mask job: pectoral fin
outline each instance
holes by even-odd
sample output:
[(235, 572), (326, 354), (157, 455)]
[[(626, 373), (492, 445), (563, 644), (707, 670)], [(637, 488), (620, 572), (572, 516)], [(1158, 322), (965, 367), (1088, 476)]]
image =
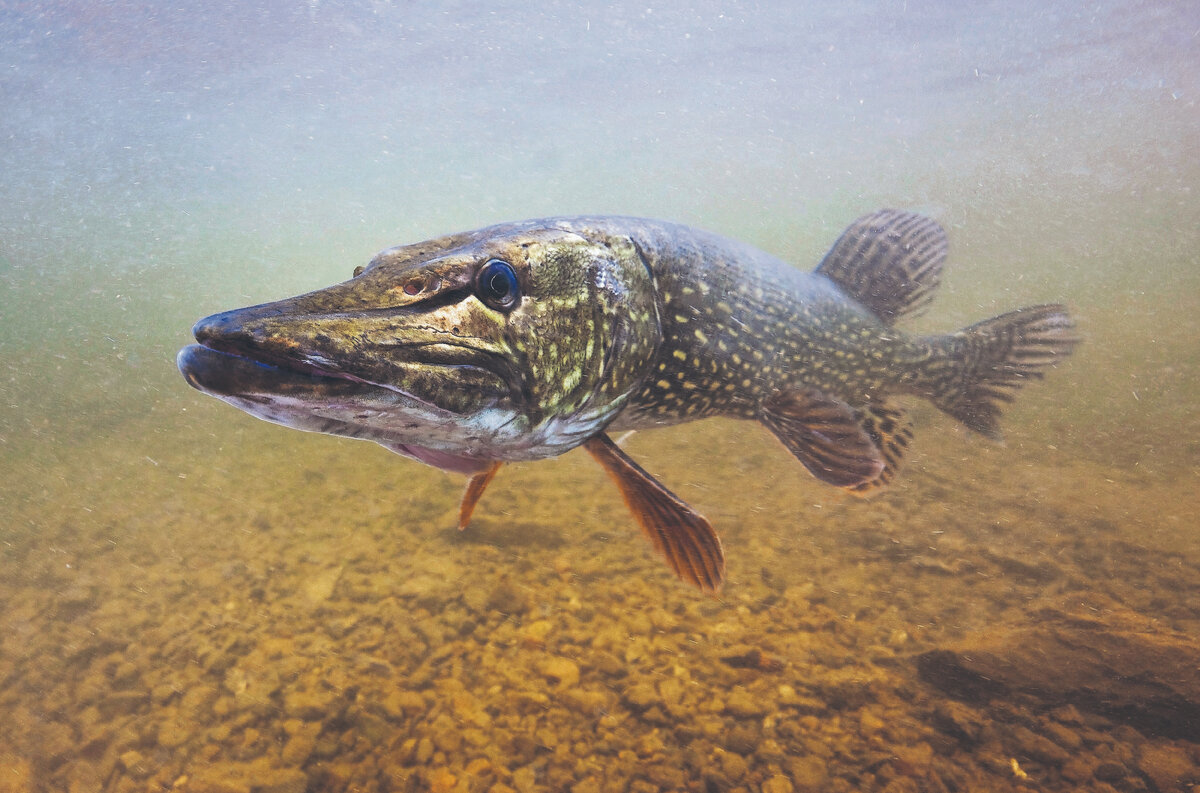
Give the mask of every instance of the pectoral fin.
[(851, 487), (875, 480), (885, 469), (885, 460), (881, 451), (860, 423), (860, 418), (847, 403), (814, 389), (789, 389), (781, 391), (764, 403), (759, 419), (805, 466), (818, 479), (842, 487)]
[(486, 469), (472, 476), (469, 480), (460, 505), (459, 530), (464, 530), (468, 524), (475, 507), (482, 496), (486, 488), (502, 465), (500, 461), (495, 461)]
[(627, 504), (647, 538), (680, 578), (707, 592), (716, 592), (723, 582), (725, 569), (724, 556), (720, 540), (707, 520), (667, 489), (624, 453), (608, 436), (602, 433), (586, 442), (585, 447), (615, 481)]

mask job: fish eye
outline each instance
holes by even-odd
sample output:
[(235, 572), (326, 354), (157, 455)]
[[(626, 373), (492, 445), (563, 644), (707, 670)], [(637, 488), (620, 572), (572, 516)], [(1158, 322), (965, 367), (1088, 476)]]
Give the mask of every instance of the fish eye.
[(476, 280), (476, 293), (481, 301), (490, 307), (499, 310), (509, 310), (520, 301), (520, 289), (516, 273), (510, 264), (500, 259), (491, 259), (480, 268)]

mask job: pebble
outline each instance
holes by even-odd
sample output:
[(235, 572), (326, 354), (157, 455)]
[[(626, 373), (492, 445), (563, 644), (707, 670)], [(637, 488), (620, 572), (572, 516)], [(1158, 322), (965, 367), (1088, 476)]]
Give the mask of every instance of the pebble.
[(761, 793), (794, 793), (795, 788), (791, 780), (787, 777), (781, 774), (775, 774), (764, 781), (761, 787)]
[(933, 722), (939, 729), (966, 744), (972, 744), (980, 740), (983, 723), (978, 713), (972, 709), (953, 700), (946, 700), (938, 703), (933, 713)]
[(1128, 769), (1120, 763), (1109, 761), (1096, 764), (1092, 774), (1097, 780), (1109, 783), (1115, 783), (1125, 778), (1128, 774)]
[(528, 766), (524, 766), (515, 770), (512, 775), (512, 783), (517, 793), (532, 793), (535, 789), (537, 774), (535, 770)]
[(571, 689), (578, 685), (580, 677), (580, 670), (577, 664), (569, 659), (555, 656), (543, 659), (539, 665), (540, 672), (553, 685), (560, 689)]
[(1083, 739), (1077, 732), (1062, 724), (1051, 721), (1039, 727), (1048, 737), (1063, 748), (1071, 752), (1079, 750), (1083, 745)]
[(659, 697), (657, 692), (653, 685), (646, 683), (638, 683), (624, 690), (624, 700), (632, 707), (640, 710), (644, 710), (658, 703)]
[(1012, 753), (1020, 757), (1026, 757), (1050, 765), (1061, 765), (1071, 758), (1069, 753), (1049, 739), (1022, 726), (1015, 726), (1010, 732), (1013, 742)]
[(725, 699), (725, 711), (736, 718), (747, 719), (764, 715), (769, 710), (762, 698), (753, 696), (741, 686), (735, 686)]
[(874, 710), (870, 708), (864, 708), (859, 715), (859, 727), (861, 731), (866, 734), (874, 733), (880, 731), (886, 726), (886, 722), (876, 714)]
[[(176, 789), (181, 793), (302, 793), (307, 790), (413, 791), (514, 793), (697, 790), (755, 793), (845, 793), (864, 788), (900, 793), (921, 789), (994, 790), (1016, 785), (1012, 760), (1043, 790), (1174, 790), (1198, 777), (1195, 746), (1148, 736), (1064, 704), (1046, 713), (998, 701), (933, 701), (904, 658), (939, 646), (949, 625), (972, 631), (983, 618), (964, 610), (951, 620), (925, 620), (897, 584), (893, 604), (879, 587), (905, 553), (948, 539), (904, 534), (895, 525), (875, 539), (864, 536), (850, 506), (838, 506), (821, 553), (849, 553), (854, 569), (810, 565), (803, 570), (821, 583), (798, 583), (785, 566), (761, 575), (744, 552), (722, 600), (699, 597), (676, 584), (632, 538), (609, 541), (609, 516), (571, 516), (552, 552), (522, 538), (496, 513), (480, 524), (494, 534), (469, 541), (430, 522), (414, 534), (392, 535), (408, 503), (339, 528), (336, 542), (278, 528), (272, 515), (251, 531), (229, 531), (245, 561), (214, 565), (224, 580), (205, 584), (206, 567), (181, 544), (138, 567), (141, 633), (125, 637), (121, 609), (104, 609), (130, 582), (113, 573), (112, 591), (97, 577), (66, 624), (9, 579), (0, 579), (5, 604), (0, 625), (0, 678), (20, 682), (1, 691), (0, 793), (46, 789), (82, 793), (106, 785), (115, 793)], [(984, 559), (962, 569), (989, 572), (973, 579), (967, 596), (1008, 598), (1017, 609), (1034, 590), (1009, 581), (1001, 588)], [(781, 670), (733, 667), (722, 661), (753, 647), (785, 663)], [(925, 570), (909, 587), (952, 585)], [(791, 553), (783, 540), (759, 545), (765, 553)], [(538, 466), (521, 466), (506, 476), (541, 476)], [(950, 558), (970, 555), (973, 542), (962, 539)]]
[(290, 737), (282, 749), (281, 760), (286, 765), (294, 767), (300, 767), (304, 765), (315, 749), (317, 733), (320, 729), (320, 724), (313, 724), (311, 728), (299, 731)]
[(828, 772), (825, 760), (815, 755), (792, 757), (787, 761), (786, 768), (796, 788), (799, 793), (824, 793), (828, 780)]
[(748, 765), (745, 759), (737, 753), (716, 749), (714, 755), (720, 770), (725, 778), (734, 783), (739, 782), (747, 773)]
[(1159, 790), (1166, 791), (1176, 789), (1183, 780), (1200, 776), (1188, 752), (1181, 748), (1171, 745), (1145, 744), (1139, 753), (1137, 759), (1137, 768), (1155, 783)]
[(191, 774), (186, 787), (187, 793), (233, 793), (244, 790), (256, 793), (304, 793), (308, 785), (308, 776), (298, 770), (273, 767), (264, 759), (251, 763), (221, 763), (200, 767)]
[(330, 599), (338, 582), (342, 576), (344, 569), (343, 565), (322, 571), (308, 578), (304, 587), (304, 593), (308, 601), (314, 605), (323, 603)]
[(415, 754), (415, 760), (418, 764), (423, 765), (428, 763), (432, 757), (434, 752), (434, 745), (432, 741), (429, 737), (422, 737), (417, 742)]
[(687, 778), (682, 768), (671, 764), (659, 763), (648, 767), (645, 772), (647, 780), (657, 786), (661, 790), (680, 790), (685, 787)]

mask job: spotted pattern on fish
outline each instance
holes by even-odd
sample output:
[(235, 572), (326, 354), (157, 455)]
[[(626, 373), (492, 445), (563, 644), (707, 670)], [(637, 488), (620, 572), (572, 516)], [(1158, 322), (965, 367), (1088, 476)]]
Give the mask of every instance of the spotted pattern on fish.
[(503, 224), (384, 251), (342, 284), (290, 299), (213, 315), (194, 326), (197, 344), (180, 351), (179, 366), (190, 384), (262, 418), (299, 429), (373, 440), (398, 453), (471, 477), (459, 514), (464, 527), (501, 462), (548, 458), (582, 445), (611, 475), (647, 537), (682, 579), (714, 592), (725, 577), (721, 540), (706, 520), (627, 456), (606, 434), (611, 430), (652, 428), (718, 415), (761, 422), (816, 478), (857, 493), (892, 481), (912, 437), (911, 423), (893, 397), (922, 396), (976, 432), (998, 438), (1000, 411), (1020, 387), (1056, 365), (1077, 343), (1066, 308), (1053, 304), (1020, 309), (946, 335), (914, 336), (895, 328), (895, 322), (926, 309), (940, 280), (948, 243), (943, 229), (930, 218), (899, 210), (881, 210), (854, 221), (813, 272), (805, 272), (751, 246), (677, 224), (629, 217), (560, 217)]

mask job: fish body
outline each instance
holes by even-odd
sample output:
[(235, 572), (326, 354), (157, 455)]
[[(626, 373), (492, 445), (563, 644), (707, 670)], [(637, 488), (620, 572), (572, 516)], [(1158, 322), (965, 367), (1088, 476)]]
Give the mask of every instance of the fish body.
[(912, 433), (894, 395), (922, 396), (979, 433), (997, 438), (999, 411), (1019, 387), (1068, 354), (1075, 342), (1068, 312), (1057, 304), (1022, 309), (944, 336), (913, 336), (896, 329), (895, 321), (924, 309), (937, 286), (948, 244), (939, 224), (917, 214), (886, 209), (859, 219), (843, 234), (814, 272), (804, 272), (752, 246), (677, 224), (629, 217), (563, 217), (508, 223), (383, 251), (347, 282), (294, 298), (209, 316), (193, 328), (198, 343), (181, 350), (178, 365), (190, 384), (259, 417), (294, 428), (373, 440), (403, 455), (471, 477), (461, 510), (462, 526), (502, 462), (551, 458), (583, 444), (613, 477), (645, 533), (679, 576), (709, 591), (719, 587), (724, 575), (724, 554), (712, 526), (611, 443), (607, 431), (654, 428), (718, 415), (760, 421), (821, 480), (861, 493), (891, 481)]

